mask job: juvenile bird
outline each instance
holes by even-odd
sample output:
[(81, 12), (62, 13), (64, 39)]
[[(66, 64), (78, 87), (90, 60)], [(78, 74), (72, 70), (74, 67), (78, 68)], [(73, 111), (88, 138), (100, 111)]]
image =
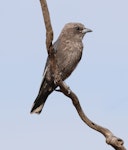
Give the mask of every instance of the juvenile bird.
[[(83, 45), (82, 40), (84, 36), (87, 32), (91, 32), (93, 31), (89, 29), (84, 26), (83, 24), (79, 23), (67, 23), (64, 27), (60, 35), (57, 40), (53, 45), (54, 49), (56, 53), (56, 61), (61, 78), (63, 81), (70, 76), (70, 75), (76, 67), (79, 62), (81, 58), (83, 49)], [(35, 113), (40, 114), (42, 110), (47, 98), (56, 88), (57, 87), (51, 76), (50, 66), (49, 59), (47, 59), (46, 65), (44, 71), (43, 78), (39, 91), (37, 98), (35, 100), (31, 110), (31, 113)]]

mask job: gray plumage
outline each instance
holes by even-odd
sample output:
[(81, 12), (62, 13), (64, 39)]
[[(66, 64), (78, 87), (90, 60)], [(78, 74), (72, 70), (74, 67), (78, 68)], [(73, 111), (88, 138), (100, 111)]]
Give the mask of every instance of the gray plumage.
[[(83, 49), (83, 45), (82, 40), (84, 36), (87, 32), (92, 32), (92, 30), (85, 28), (85, 26), (83, 24), (79, 23), (69, 23), (65, 25), (59, 37), (53, 46), (55, 51), (56, 51), (56, 61), (59, 71), (60, 74), (63, 81), (70, 76), (70, 75), (76, 67), (79, 62), (81, 58)], [(41, 113), (43, 107), (47, 98), (56, 88), (57, 87), (51, 77), (51, 73), (49, 64), (49, 60), (47, 60), (43, 76), (43, 80), (37, 97), (36, 100), (35, 100), (31, 110), (31, 113), (37, 113), (37, 114)]]

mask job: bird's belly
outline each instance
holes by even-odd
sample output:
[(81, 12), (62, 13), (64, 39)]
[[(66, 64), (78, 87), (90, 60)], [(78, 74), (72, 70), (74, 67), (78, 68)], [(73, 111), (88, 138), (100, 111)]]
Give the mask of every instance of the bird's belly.
[(79, 62), (81, 57), (81, 53), (75, 53), (77, 54), (72, 53), (72, 54), (67, 55), (67, 57), (65, 57), (65, 59), (58, 64), (59, 70), (62, 80), (64, 80), (70, 76), (70, 75), (76, 67)]

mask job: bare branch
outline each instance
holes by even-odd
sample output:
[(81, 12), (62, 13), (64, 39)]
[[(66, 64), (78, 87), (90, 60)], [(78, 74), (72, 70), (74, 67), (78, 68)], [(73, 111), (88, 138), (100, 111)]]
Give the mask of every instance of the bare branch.
[(114, 149), (119, 150), (126, 150), (124, 146), (122, 145), (124, 144), (123, 140), (113, 135), (113, 133), (109, 130), (108, 129), (98, 125), (90, 120), (84, 113), (77, 97), (75, 94), (76, 93), (73, 93), (70, 89), (70, 94), (69, 92), (69, 88), (63, 81), (59, 81), (61, 82), (58, 82), (58, 85), (60, 88), (59, 92), (61, 92), (72, 100), (72, 102), (78, 113), (81, 119), (91, 128), (99, 132), (104, 135), (106, 139), (106, 143), (112, 146)]
[(50, 65), (52, 74), (51, 77), (54, 78), (55, 71), (56, 69), (56, 65), (53, 64), (56, 64), (55, 60), (55, 56), (54, 49), (52, 44), (53, 38), (53, 32), (50, 18), (49, 11), (48, 9), (46, 0), (40, 0), (42, 10), (45, 24), (46, 32), (46, 43), (47, 51), (50, 61)]
[(46, 45), (48, 53), (49, 54), (53, 53), (52, 52), (52, 46), (53, 36), (53, 32), (51, 23), (50, 19), (49, 10), (48, 9), (46, 0), (40, 0), (42, 11), (44, 18), (45, 25), (46, 31)]
[(78, 99), (76, 95), (70, 89), (69, 91), (69, 87), (62, 81), (60, 77), (58, 68), (56, 64), (54, 49), (52, 44), (53, 36), (53, 32), (51, 24), (50, 17), (47, 5), (46, 0), (40, 0), (41, 5), (44, 18), (45, 25), (46, 29), (46, 43), (47, 51), (49, 56), (51, 68), (53, 74), (52, 76), (54, 77), (54, 81), (60, 88), (60, 90), (56, 90), (60, 92), (61, 92), (72, 100), (72, 102), (76, 109), (81, 119), (91, 128), (99, 132), (104, 135), (106, 139), (106, 143), (112, 146), (114, 149), (119, 150), (126, 150), (124, 146), (122, 145), (124, 144), (123, 140), (114, 136), (112, 132), (106, 128), (103, 127), (98, 125), (90, 120), (84, 113), (82, 109)]

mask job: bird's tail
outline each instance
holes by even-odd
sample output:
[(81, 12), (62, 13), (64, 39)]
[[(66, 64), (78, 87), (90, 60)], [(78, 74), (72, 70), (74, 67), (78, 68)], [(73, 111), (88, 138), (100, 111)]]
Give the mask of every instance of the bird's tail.
[(31, 113), (35, 113), (40, 114), (42, 110), (48, 96), (52, 93), (54, 89), (52, 85), (50, 85), (45, 81), (43, 81), (43, 83), (41, 85), (39, 93), (33, 104), (32, 108), (30, 112)]

